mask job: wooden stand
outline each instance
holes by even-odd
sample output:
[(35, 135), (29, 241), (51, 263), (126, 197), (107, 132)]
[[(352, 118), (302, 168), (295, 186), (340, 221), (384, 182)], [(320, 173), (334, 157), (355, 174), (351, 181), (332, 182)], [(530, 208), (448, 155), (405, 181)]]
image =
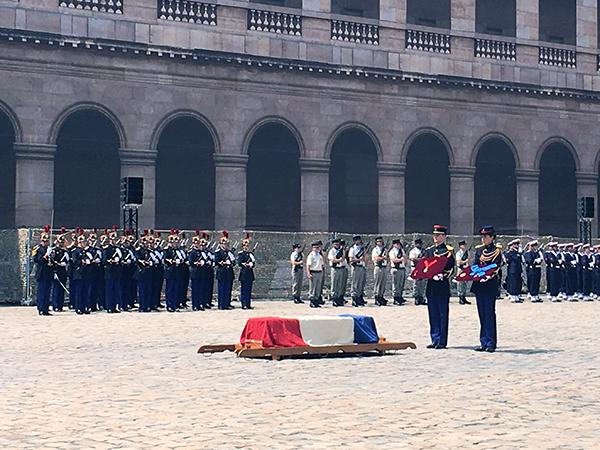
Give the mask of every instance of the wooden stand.
[(238, 357), (253, 358), (270, 358), (273, 360), (279, 360), (285, 357), (315, 355), (319, 356), (342, 355), (363, 355), (372, 354), (381, 356), (387, 353), (410, 348), (416, 350), (416, 345), (411, 342), (399, 342), (387, 341), (383, 338), (377, 343), (322, 346), (314, 347), (292, 347), (264, 348), (260, 342), (251, 342), (243, 344), (229, 344), (203, 345), (198, 349), (198, 353), (209, 354), (228, 351), (235, 352)]

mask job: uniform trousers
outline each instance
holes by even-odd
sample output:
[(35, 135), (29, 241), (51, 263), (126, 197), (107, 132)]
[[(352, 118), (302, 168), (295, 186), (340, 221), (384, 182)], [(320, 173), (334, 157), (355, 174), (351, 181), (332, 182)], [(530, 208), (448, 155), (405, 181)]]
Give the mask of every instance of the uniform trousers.
[(251, 307), (251, 296), (253, 284), (253, 280), (244, 280), (240, 282), (240, 302), (243, 307)]
[(204, 288), (203, 281), (201, 277), (195, 277), (191, 279), (191, 290), (192, 304), (192, 308), (197, 309), (204, 306), (203, 301), (203, 296)]
[(497, 332), (495, 306), (496, 298), (496, 291), (490, 292), (486, 291), (476, 294), (476, 299), (478, 314), (480, 322), (480, 342), (482, 347), (495, 349), (497, 344)]
[(406, 278), (406, 271), (404, 267), (400, 268), (391, 268), (392, 286), (392, 294), (394, 298), (398, 298), (403, 296), (404, 287)]
[(447, 346), (449, 321), (449, 296), (433, 296), (428, 298), (428, 304), (427, 302), (430, 329), (430, 333), (432, 344), (443, 347)]
[(138, 280), (137, 284), (139, 299), (139, 311), (144, 312), (150, 312), (153, 306), (152, 276), (145, 276)]
[(36, 303), (38, 312), (43, 313), (48, 313), (51, 292), (53, 281), (52, 283), (52, 279), (46, 279), (42, 278), (37, 280), (37, 284)]
[(105, 295), (106, 307), (107, 311), (115, 311), (119, 304), (122, 308), (121, 289), (121, 284), (120, 279), (115, 278), (106, 279), (105, 286)]
[(540, 285), (541, 277), (541, 268), (531, 268), (527, 270), (527, 286), (528, 292), (531, 296), (535, 297), (539, 296)]
[[(52, 303), (54, 311), (61, 311), (64, 306), (65, 292), (64, 288), (60, 284), (58, 279), (54, 279), (52, 283)], [(67, 279), (60, 280), (64, 286), (67, 281)]]
[(323, 279), (323, 271), (311, 271), (311, 276), (309, 279), (309, 298), (311, 301), (315, 301), (319, 299), (322, 295)]
[(218, 309), (228, 309), (231, 305), (231, 298), (233, 283), (233, 273), (229, 274), (220, 275), (217, 281), (218, 287)]
[(300, 268), (296, 269), (292, 269), (292, 274), (291, 272), (292, 279), (291, 294), (293, 298), (300, 298), (301, 294), (303, 279), (303, 270)]
[(414, 280), (413, 293), (413, 298), (424, 298), (427, 284), (427, 280), (425, 279), (417, 279), (419, 280)]
[(457, 292), (459, 296), (466, 297), (466, 296), (468, 292), (468, 281), (461, 281), (457, 282)]
[(165, 296), (166, 298), (166, 305), (168, 310), (174, 310), (178, 308), (181, 299), (179, 297), (181, 290), (180, 286), (181, 280), (177, 277), (171, 277), (166, 280)]
[(385, 294), (386, 285), (387, 277), (387, 272), (385, 267), (375, 266), (374, 271), (374, 297), (383, 297)]
[(366, 267), (361, 265), (357, 265), (352, 267), (351, 292), (351, 297), (363, 297), (365, 288), (366, 280)]
[(344, 268), (331, 268), (331, 298), (334, 299), (342, 297), (345, 293), (345, 289), (346, 291)]

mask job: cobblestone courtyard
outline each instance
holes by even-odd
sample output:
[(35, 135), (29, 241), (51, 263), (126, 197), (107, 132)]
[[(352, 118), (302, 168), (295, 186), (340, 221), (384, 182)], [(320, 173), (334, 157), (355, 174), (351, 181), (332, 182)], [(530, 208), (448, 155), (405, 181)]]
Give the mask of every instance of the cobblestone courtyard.
[[(257, 302), (255, 311), (161, 313), (77, 316), (67, 312), (46, 318), (38, 317), (34, 308), (0, 308), (2, 347), (0, 351), (0, 447), (5, 449), (78, 448), (367, 448), (600, 448), (600, 363), (598, 334), (600, 303), (520, 304), (498, 303), (500, 349), (494, 354), (480, 354), (470, 350), (477, 342), (478, 326), (475, 306), (460, 306), (452, 299), (449, 350), (429, 350), (426, 307), (370, 307), (359, 311), (375, 316), (380, 333), (389, 339), (414, 341), (419, 348), (384, 357), (270, 361), (238, 359), (230, 353), (204, 357), (194, 353), (200, 343), (236, 342), (248, 316), (314, 314), (309, 308), (287, 302)], [(337, 314), (357, 310), (326, 307), (316, 314)]]

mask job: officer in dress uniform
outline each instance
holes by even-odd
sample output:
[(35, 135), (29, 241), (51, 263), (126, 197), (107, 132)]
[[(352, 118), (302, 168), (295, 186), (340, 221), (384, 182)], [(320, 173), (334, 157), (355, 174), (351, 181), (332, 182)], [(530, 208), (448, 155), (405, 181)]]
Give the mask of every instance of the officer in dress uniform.
[(52, 315), (49, 311), (49, 305), (54, 273), (53, 258), (53, 248), (50, 244), (50, 227), (48, 224), (40, 235), (40, 243), (32, 249), (32, 255), (36, 270), (36, 279), (37, 283), (36, 302), (38, 313), (39, 315), (48, 316)]
[(229, 248), (229, 235), (227, 231), (223, 231), (219, 243), (218, 249), (215, 253), (216, 277), (217, 280), (218, 310), (225, 310), (234, 309), (234, 307), (231, 303), (231, 297), (234, 278), (234, 267), (236, 260), (234, 253)]
[(600, 254), (599, 250), (600, 246), (594, 246), (593, 249), (594, 270), (593, 273), (593, 287), (591, 297), (594, 299), (598, 299), (600, 294)]
[(481, 228), (480, 231), (482, 245), (476, 247), (476, 253), (474, 259), (474, 265), (486, 266), (496, 264), (497, 266), (495, 270), (482, 278), (472, 282), (471, 292), (475, 293), (480, 324), (480, 345), (474, 349), (480, 351), (495, 352), (497, 345), (497, 333), (495, 304), (499, 281), (498, 274), (500, 268), (502, 264), (502, 251), (501, 246), (495, 243), (496, 234), (494, 228), (488, 225)]
[[(470, 267), (469, 256), (469, 252), (465, 241), (461, 240), (458, 244), (460, 249), (456, 252), (456, 264), (459, 270), (459, 274), (465, 271), (468, 271)], [(466, 304), (471, 304), (466, 298), (468, 287), (468, 281), (456, 281), (457, 285), (457, 292), (459, 296), (459, 304), (463, 305)]]
[(164, 256), (163, 241), (161, 238), (161, 233), (151, 230), (148, 237), (148, 246), (151, 251), (150, 255), (153, 263), (152, 266), (152, 305), (151, 309), (156, 311), (160, 308), (164, 308), (164, 306), (161, 302), (161, 297), (164, 281)]
[(591, 297), (593, 281), (593, 267), (594, 263), (592, 254), (590, 248), (590, 244), (584, 244), (582, 247), (584, 253), (582, 257), (583, 273), (583, 301), (594, 301)]
[(88, 235), (88, 250), (93, 256), (92, 262), (89, 268), (90, 278), (90, 283), (88, 288), (89, 304), (91, 311), (97, 311), (103, 309), (104, 305), (101, 296), (103, 290), (104, 280), (104, 275), (102, 251), (99, 245), (98, 238), (98, 231), (95, 227)]
[(164, 276), (166, 280), (166, 295), (167, 311), (172, 313), (176, 311), (181, 302), (180, 296), (182, 291), (181, 286), (183, 281), (181, 277), (182, 273), (179, 269), (181, 265), (185, 263), (185, 259), (182, 255), (179, 245), (179, 235), (176, 229), (172, 229), (168, 239), (169, 245), (164, 254)]
[(73, 251), (77, 248), (77, 238), (79, 234), (79, 228), (76, 228), (73, 232), (73, 237), (71, 241), (66, 244), (66, 250), (69, 256), (69, 263), (67, 267), (68, 288), (69, 294), (69, 302), (68, 307), (71, 311), (75, 309), (75, 305), (73, 283), (73, 274), (74, 266), (72, 263), (72, 255)]
[(578, 300), (576, 296), (577, 278), (577, 257), (574, 252), (574, 243), (567, 243), (564, 247), (563, 257), (565, 285), (565, 292), (568, 300), (572, 302), (577, 302)]
[(179, 266), (180, 275), (179, 291), (178, 298), (180, 299), (179, 302), (178, 307), (183, 309), (188, 308), (187, 304), (188, 298), (188, 290), (190, 279), (190, 275), (189, 266), (187, 260), (187, 255), (186, 246), (188, 241), (185, 237), (185, 233), (181, 232), (180, 243), (178, 251), (178, 255), (183, 259), (184, 263)]
[(118, 245), (117, 240), (118, 238), (117, 227), (114, 225), (112, 231), (108, 234), (109, 244), (103, 255), (103, 262), (105, 269), (105, 297), (107, 313), (120, 313), (118, 306), (122, 304), (121, 294), (122, 292), (121, 285), (122, 267), (123, 251)]
[(108, 230), (105, 230), (105, 234), (99, 236), (98, 243), (96, 247), (96, 268), (95, 266), (97, 281), (96, 287), (97, 293), (97, 309), (101, 311), (106, 309), (106, 290), (104, 261), (104, 253), (108, 248), (109, 245)]
[(566, 244), (559, 244), (558, 246), (559, 250), (558, 253), (560, 265), (560, 289), (559, 298), (563, 299), (567, 299), (566, 288), (567, 290), (567, 275), (565, 259), (566, 248)]
[[(425, 292), (427, 283), (427, 279), (421, 279), (417, 280), (414, 280), (413, 293), (413, 297), (415, 301), (415, 305), (426, 305), (427, 301), (425, 297)], [(414, 240), (414, 246), (409, 253), (409, 259), (411, 262), (411, 268), (414, 269), (416, 265), (424, 256), (423, 243), (422, 239), (419, 238)]]
[(135, 306), (137, 296), (136, 281), (134, 277), (137, 270), (136, 257), (136, 251), (134, 247), (135, 236), (133, 234), (133, 230), (127, 229), (122, 239), (122, 249), (123, 253), (122, 270), (122, 291), (121, 295), (122, 301), (122, 308), (133, 309)]
[(345, 269), (346, 263), (346, 256), (344, 253), (344, 249), (340, 240), (335, 238), (332, 242), (333, 246), (328, 253), (328, 259), (331, 270), (331, 278), (330, 295), (333, 307), (344, 306), (343, 296), (345, 291), (344, 276), (343, 270)]
[(392, 283), (393, 304), (399, 306), (405, 303), (403, 295), (406, 277), (405, 260), (405, 256), (401, 241), (395, 238), (392, 242), (392, 247), (389, 252), (390, 272)]
[(348, 253), (348, 261), (351, 267), (351, 291), (352, 305), (355, 307), (365, 306), (364, 294), (366, 281), (366, 257), (367, 249), (364, 244), (361, 236), (357, 235), (353, 237), (353, 244)]
[(316, 241), (311, 244), (312, 249), (306, 260), (306, 273), (309, 280), (309, 300), (311, 308), (315, 308), (322, 307), (319, 300), (322, 295), (323, 282), (324, 260), (321, 250), (322, 241)]
[(214, 286), (214, 280), (215, 274), (214, 270), (215, 264), (215, 257), (213, 252), (208, 247), (208, 240), (209, 236), (208, 233), (203, 233), (203, 237), (200, 241), (201, 258), (204, 262), (201, 272), (202, 276), (201, 278), (203, 287), (202, 304), (205, 309), (210, 309), (214, 306), (212, 302)]
[(546, 265), (548, 286), (546, 288), (552, 302), (558, 302), (562, 301), (559, 297), (561, 284), (561, 264), (558, 253), (558, 243), (553, 241), (552, 241), (547, 244), (547, 249), (544, 255), (544, 261)]
[(342, 284), (343, 288), (342, 292), (341, 303), (344, 305), (348, 303), (348, 302), (345, 298), (349, 277), (349, 249), (347, 245), (345, 240), (341, 239), (340, 244), (343, 249), (344, 255), (344, 265), (342, 268)]
[(150, 312), (153, 307), (153, 297), (152, 284), (153, 268), (154, 262), (152, 256), (152, 250), (150, 247), (152, 240), (148, 230), (144, 230), (143, 234), (140, 239), (140, 246), (134, 249), (135, 263), (136, 261), (134, 277), (138, 289), (139, 307), (138, 312)]
[(56, 237), (54, 250), (52, 260), (52, 265), (54, 269), (52, 288), (52, 303), (54, 312), (62, 312), (64, 307), (65, 291), (67, 282), (67, 268), (69, 264), (69, 253), (66, 248), (65, 241), (65, 236), (66, 230), (63, 228), (58, 236)]
[(455, 265), (455, 258), (453, 248), (445, 243), (447, 232), (447, 227), (440, 225), (434, 225), (432, 232), (434, 244), (425, 250), (425, 257), (429, 258), (436, 257), (446, 257), (447, 261), (443, 271), (427, 281), (426, 291), (430, 329), (431, 343), (426, 348), (444, 349), (447, 347), (448, 335), (450, 291), (450, 281)]
[(86, 301), (84, 293), (84, 273), (86, 269), (86, 257), (84, 249), (86, 239), (81, 228), (79, 229), (77, 238), (76, 239), (77, 245), (73, 250), (71, 254), (71, 264), (73, 268), (72, 273), (72, 280), (70, 292), (70, 299), (72, 300), (75, 310), (78, 315), (84, 314), (86, 310)]
[(534, 240), (527, 243), (528, 251), (524, 253), (523, 258), (526, 270), (527, 282), (528, 296), (532, 303), (542, 303), (543, 301), (539, 296), (541, 276), (541, 266), (544, 258), (542, 253), (538, 249), (538, 240)]
[(256, 263), (256, 258), (250, 247), (250, 237), (247, 233), (246, 236), (241, 242), (242, 248), (237, 257), (237, 264), (240, 268), (238, 279), (240, 282), (240, 300), (243, 310), (254, 309), (251, 305), (252, 286), (255, 279), (254, 270)]
[(579, 300), (583, 300), (583, 269), (582, 258), (584, 253), (581, 248), (583, 244), (578, 243), (574, 245), (574, 253), (576, 257), (577, 261), (577, 284), (576, 295)]
[(200, 233), (197, 229), (195, 234), (192, 238), (192, 247), (188, 254), (188, 262), (190, 270), (192, 304), (192, 311), (200, 311), (205, 309), (202, 301), (204, 292), (202, 282), (202, 268), (205, 263), (202, 257), (202, 253), (200, 249), (200, 242), (201, 238)]
[(291, 294), (295, 304), (304, 303), (301, 297), (303, 278), (303, 269), (304, 259), (302, 246), (298, 243), (294, 243), (292, 248), (292, 252), (289, 259), (291, 268)]
[(506, 287), (513, 303), (522, 303), (523, 301), (520, 296), (522, 285), (522, 259), (520, 249), (519, 250), (520, 243), (520, 239), (514, 239), (508, 243), (508, 249), (505, 253), (505, 259), (507, 266)]
[(371, 253), (371, 258), (374, 264), (374, 293), (375, 305), (379, 306), (383, 306), (387, 305), (387, 301), (384, 297), (385, 293), (387, 278), (387, 270), (386, 270), (388, 258), (388, 251), (385, 246), (383, 238), (381, 236), (376, 238), (376, 244)]

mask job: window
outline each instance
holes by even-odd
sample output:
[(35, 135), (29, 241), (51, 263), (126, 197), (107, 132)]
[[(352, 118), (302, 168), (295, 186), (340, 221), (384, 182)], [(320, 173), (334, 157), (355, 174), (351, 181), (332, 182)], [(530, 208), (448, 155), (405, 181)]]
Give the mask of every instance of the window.
[(294, 8), (301, 9), (302, 7), (302, 0), (250, 0), (250, 3), (254, 3), (270, 5), (290, 8)]
[(379, 0), (332, 0), (331, 5), (331, 11), (335, 14), (345, 15), (375, 19), (379, 19)]
[(407, 5), (407, 23), (409, 24), (432, 27), (439, 28), (450, 29), (451, 25), (450, 0), (408, 0)]
[(539, 0), (539, 37), (540, 41), (562, 44), (572, 45), (576, 45), (576, 4), (575, 0)]
[(516, 37), (516, 0), (477, 0), (476, 7), (476, 32), (493, 35)]

